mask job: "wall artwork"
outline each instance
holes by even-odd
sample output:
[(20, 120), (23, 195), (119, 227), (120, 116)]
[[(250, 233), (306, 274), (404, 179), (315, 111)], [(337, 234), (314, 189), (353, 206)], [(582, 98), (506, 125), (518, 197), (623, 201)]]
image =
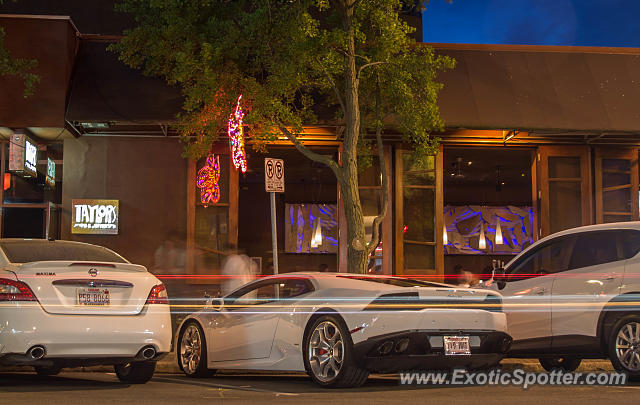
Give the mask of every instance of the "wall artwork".
[(311, 204), (285, 204), (285, 252), (290, 253), (337, 253), (338, 235), (337, 212), (337, 204)]
[(444, 206), (444, 224), (443, 235), (445, 254), (497, 254), (502, 255), (517, 254), (533, 243), (533, 212), (532, 207), (500, 206), (485, 206), (470, 205), (466, 206)]

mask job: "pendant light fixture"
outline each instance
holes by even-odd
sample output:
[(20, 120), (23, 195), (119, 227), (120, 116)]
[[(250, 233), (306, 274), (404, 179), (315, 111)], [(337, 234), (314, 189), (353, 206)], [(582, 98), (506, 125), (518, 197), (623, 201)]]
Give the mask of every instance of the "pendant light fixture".
[(446, 226), (446, 224), (443, 228), (443, 245), (447, 245), (448, 243), (448, 236)]
[(481, 221), (480, 231), (479, 240), (479, 249), (482, 250), (486, 249), (486, 241), (484, 231), (484, 224), (482, 220)]
[(320, 222), (320, 219), (318, 218), (312, 237), (311, 242), (311, 247), (314, 248), (318, 248), (321, 244), (322, 246), (322, 234)]
[(503, 239), (500, 221), (500, 219), (501, 218), (497, 217), (496, 231), (495, 242), (496, 245), (502, 245), (503, 243)]

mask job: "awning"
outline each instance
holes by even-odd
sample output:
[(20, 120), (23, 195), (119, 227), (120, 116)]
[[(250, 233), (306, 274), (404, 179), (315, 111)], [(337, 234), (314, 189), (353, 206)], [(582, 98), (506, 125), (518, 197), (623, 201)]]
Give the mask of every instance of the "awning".
[(163, 79), (145, 76), (139, 70), (131, 69), (118, 60), (118, 55), (106, 49), (111, 42), (106, 41), (82, 39), (71, 88), (67, 119), (72, 122), (116, 122), (120, 124), (157, 124), (174, 122), (177, 114), (182, 110), (183, 99), (178, 88), (167, 85)]
[(448, 128), (493, 129), (509, 129), (551, 131), (640, 132), (640, 48), (598, 48), (529, 46), (433, 44), (438, 52), (454, 57), (458, 63), (454, 69), (441, 74), (439, 80), (445, 84), (439, 96), (440, 112)]

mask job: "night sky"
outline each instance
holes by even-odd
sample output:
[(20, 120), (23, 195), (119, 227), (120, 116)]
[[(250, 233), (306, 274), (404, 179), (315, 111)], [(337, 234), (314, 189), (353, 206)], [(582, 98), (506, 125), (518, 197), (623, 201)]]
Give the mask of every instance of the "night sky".
[(471, 43), (504, 44), (602, 46), (640, 47), (640, 0), (454, 0), (450, 3), (444, 0), (431, 0), (423, 17), (423, 42), (442, 43)]

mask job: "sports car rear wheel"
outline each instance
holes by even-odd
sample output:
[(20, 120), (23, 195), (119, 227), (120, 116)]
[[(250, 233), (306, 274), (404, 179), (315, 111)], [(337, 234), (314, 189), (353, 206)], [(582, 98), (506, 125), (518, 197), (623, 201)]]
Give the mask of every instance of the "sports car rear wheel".
[(357, 366), (354, 361), (353, 344), (348, 330), (340, 317), (333, 315), (329, 315), (316, 318), (305, 336), (305, 366), (312, 379), (320, 385), (328, 388), (341, 387), (356, 387), (362, 385), (367, 379), (370, 372)]
[(179, 337), (178, 346), (178, 364), (180, 368), (187, 376), (194, 377), (207, 377), (213, 375), (216, 371), (207, 369), (207, 346), (203, 331), (199, 324), (194, 321), (190, 321), (183, 329)]
[(117, 365), (114, 366), (115, 372), (120, 381), (129, 384), (143, 384), (147, 382), (152, 378), (155, 371), (156, 365), (156, 361), (144, 361), (142, 362), (136, 362)]

